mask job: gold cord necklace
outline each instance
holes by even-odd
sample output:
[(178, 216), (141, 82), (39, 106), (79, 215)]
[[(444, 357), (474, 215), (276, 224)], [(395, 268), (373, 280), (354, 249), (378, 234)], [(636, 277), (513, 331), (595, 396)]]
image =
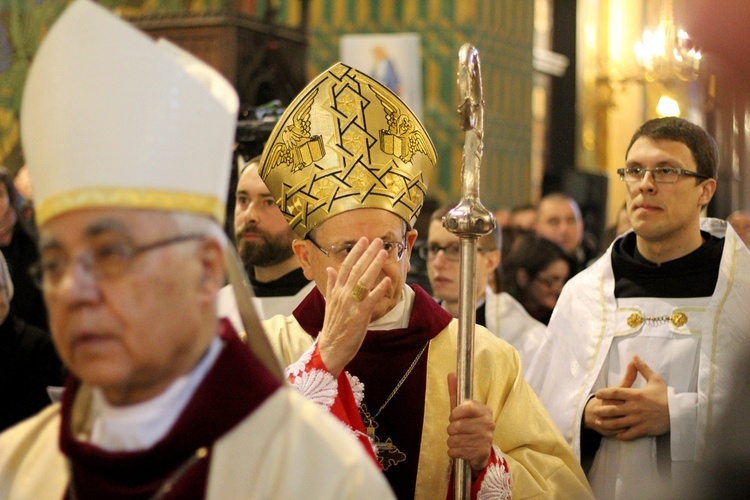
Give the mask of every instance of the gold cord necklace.
[(360, 407), (361, 416), (365, 424), (366, 432), (377, 452), (377, 458), (384, 471), (406, 459), (406, 455), (397, 448), (389, 437), (383, 442), (374, 432), (379, 426), (376, 419), (388, 404), (408, 377), (418, 362), (429, 343), (429, 340), (421, 349), (403, 376), (399, 381), (375, 414), (371, 415), (363, 402)]

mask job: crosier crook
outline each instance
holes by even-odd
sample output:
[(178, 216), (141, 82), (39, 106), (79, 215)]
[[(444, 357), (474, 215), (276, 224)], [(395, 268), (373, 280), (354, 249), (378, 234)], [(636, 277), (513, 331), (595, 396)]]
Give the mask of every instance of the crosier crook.
[[(459, 51), (458, 83), (462, 101), (458, 108), (465, 136), (462, 161), (462, 198), (456, 207), (443, 217), (443, 224), (446, 229), (459, 237), (461, 246), (460, 257), (460, 272), (457, 362), (457, 405), (473, 397), (473, 361), (476, 312), (474, 292), (476, 284), (476, 251), (478, 238), (489, 233), (496, 227), (495, 217), (481, 203), (479, 197), (480, 164), (483, 153), (483, 99), (479, 55), (477, 49), (469, 44), (464, 44)], [(463, 459), (456, 459), (454, 471), (454, 493), (456, 499), (470, 498), (471, 489), (471, 465)]]

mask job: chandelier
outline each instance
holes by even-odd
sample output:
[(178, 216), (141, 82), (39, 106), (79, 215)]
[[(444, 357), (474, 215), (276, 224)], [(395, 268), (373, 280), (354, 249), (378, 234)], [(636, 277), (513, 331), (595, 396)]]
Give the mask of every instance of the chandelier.
[(672, 0), (662, 0), (660, 8), (660, 18), (659, 23), (655, 30), (646, 29), (641, 40), (636, 43), (634, 49), (638, 64), (643, 68), (646, 81), (663, 81), (676, 78), (682, 81), (692, 81), (698, 78), (698, 72), (701, 61), (701, 53), (685, 31), (675, 27)]

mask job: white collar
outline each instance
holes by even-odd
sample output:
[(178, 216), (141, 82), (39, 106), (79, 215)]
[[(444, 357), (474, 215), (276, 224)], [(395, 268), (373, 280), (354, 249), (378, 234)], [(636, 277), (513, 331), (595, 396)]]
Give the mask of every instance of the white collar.
[(90, 443), (107, 451), (134, 451), (150, 448), (166, 435), (178, 418), (220, 353), (224, 343), (216, 336), (212, 341), (206, 353), (192, 371), (175, 380), (164, 392), (153, 398), (144, 402), (127, 406), (113, 406), (107, 402), (100, 388), (94, 388), (90, 417), (92, 424)]
[(405, 328), (408, 326), (415, 298), (415, 292), (411, 287), (404, 285), (400, 300), (391, 310), (382, 317), (370, 323), (368, 330), (388, 330)]

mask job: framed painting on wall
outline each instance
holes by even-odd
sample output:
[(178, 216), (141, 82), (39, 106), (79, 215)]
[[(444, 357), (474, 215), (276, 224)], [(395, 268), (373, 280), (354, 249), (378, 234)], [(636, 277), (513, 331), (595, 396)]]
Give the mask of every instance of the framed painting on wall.
[(423, 102), (422, 77), (422, 69), (420, 49), (420, 35), (413, 33), (385, 33), (383, 34), (354, 34), (342, 35), (340, 41), (340, 56), (343, 63), (363, 72), (379, 81), (401, 97), (418, 117), (422, 120)]

